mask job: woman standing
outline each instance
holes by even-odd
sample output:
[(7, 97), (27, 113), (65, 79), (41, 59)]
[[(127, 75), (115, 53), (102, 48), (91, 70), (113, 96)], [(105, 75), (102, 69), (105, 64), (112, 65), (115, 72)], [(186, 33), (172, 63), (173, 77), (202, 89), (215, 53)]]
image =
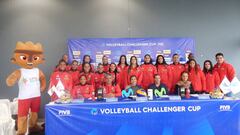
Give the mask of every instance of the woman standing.
[(206, 80), (206, 91), (204, 92), (208, 93), (214, 90), (219, 87), (220, 83), (220, 79), (219, 74), (215, 71), (213, 71), (213, 66), (211, 61), (210, 60), (206, 60), (205, 62), (204, 60), (204, 65), (202, 66), (204, 66), (203, 70)]
[(122, 90), (124, 89), (124, 82), (126, 78), (124, 75), (124, 71), (126, 71), (128, 67), (126, 55), (121, 55), (119, 59), (119, 62), (117, 66), (117, 70), (119, 74), (119, 85)]

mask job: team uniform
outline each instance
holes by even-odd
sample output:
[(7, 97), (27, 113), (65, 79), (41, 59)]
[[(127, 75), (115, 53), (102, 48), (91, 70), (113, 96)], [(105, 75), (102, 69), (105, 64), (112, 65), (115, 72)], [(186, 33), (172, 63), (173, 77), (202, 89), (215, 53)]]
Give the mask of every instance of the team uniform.
[(94, 78), (95, 89), (97, 89), (103, 87), (103, 86), (105, 83), (105, 74), (103, 71), (102, 73), (96, 72)]
[(172, 78), (171, 76), (172, 80), (171, 88), (169, 92), (171, 94), (175, 93), (174, 92), (174, 89), (176, 88), (174, 88), (176, 84), (180, 79), (181, 77), (181, 73), (186, 70), (185, 69), (184, 65), (183, 65), (179, 63), (180, 64), (171, 64), (170, 67), (172, 74)]
[(206, 79), (206, 92), (208, 92), (208, 93), (214, 90), (219, 87), (220, 83), (220, 79), (219, 74), (215, 71), (211, 72), (213, 73), (208, 72), (204, 74)]
[(167, 89), (171, 89), (172, 85), (172, 72), (170, 66), (166, 65), (157, 65), (157, 72), (159, 76), (160, 74), (161, 79), (161, 83), (167, 84), (165, 85), (169, 88)]
[(214, 66), (214, 71), (218, 72), (220, 78), (220, 82), (222, 81), (225, 76), (226, 76), (231, 83), (232, 80), (235, 76), (235, 70), (232, 65), (225, 62), (220, 65), (216, 64)]
[(203, 72), (201, 72), (203, 71), (199, 69), (196, 73), (194, 68), (190, 70), (189, 73), (189, 81), (191, 81), (194, 91), (200, 93), (206, 90), (206, 79)]
[(142, 79), (142, 87), (146, 90), (150, 84), (152, 84), (154, 81), (154, 75), (157, 74), (157, 71), (155, 66), (151, 64), (143, 64), (142, 66), (141, 64), (142, 76), (143, 76)]
[(108, 64), (104, 65), (103, 63), (104, 72), (107, 72), (105, 73), (109, 72), (109, 69), (110, 65)]
[(114, 85), (116, 86), (112, 85), (107, 85), (103, 86), (103, 88), (104, 94), (110, 94), (110, 93), (114, 94), (115, 97), (118, 97), (122, 95), (121, 93), (121, 89), (120, 89), (119, 85)]
[(85, 98), (89, 98), (92, 97), (93, 94), (92, 94), (94, 91), (94, 87), (91, 85), (87, 85), (89, 84), (81, 85), (82, 84), (75, 86), (72, 91), (72, 97), (76, 99), (76, 98), (80, 98), (81, 96)]
[[(64, 71), (57, 71), (53, 73), (50, 78), (50, 83), (49, 88), (51, 88), (53, 86), (57, 86), (57, 85), (60, 79), (60, 81), (61, 81), (63, 85), (65, 90), (69, 91), (71, 93), (72, 91), (73, 83), (71, 75), (68, 72)], [(51, 101), (53, 101), (59, 98), (57, 96), (55, 93), (55, 91), (51, 97)]]
[(85, 75), (87, 80), (87, 84), (95, 86), (94, 79), (95, 79), (94, 75), (95, 77), (95, 74), (91, 72), (90, 73), (86, 73), (82, 72), (80, 73), (80, 77), (81, 75)]
[(70, 74), (72, 78), (73, 86), (75, 86), (79, 84), (79, 78), (80, 72), (77, 70), (71, 70), (73, 69), (69, 70), (69, 74)]
[(119, 80), (118, 78), (119, 82), (119, 85), (122, 90), (125, 89), (124, 84), (124, 82), (126, 78), (124, 75), (124, 71), (127, 70), (128, 66), (121, 67), (123, 66), (119, 65), (117, 66), (117, 70), (119, 73)]
[(130, 85), (130, 78), (133, 74), (134, 75), (137, 77), (137, 84), (140, 85), (142, 84), (142, 80), (143, 76), (142, 72), (141, 67), (137, 67), (133, 68), (129, 71), (127, 70), (131, 67), (128, 67), (124, 72), (125, 79), (124, 86), (126, 89), (126, 86)]
[[(82, 72), (82, 64), (80, 64), (77, 69), (81, 72)], [(93, 73), (94, 71), (94, 65), (90, 64), (92, 71)]]

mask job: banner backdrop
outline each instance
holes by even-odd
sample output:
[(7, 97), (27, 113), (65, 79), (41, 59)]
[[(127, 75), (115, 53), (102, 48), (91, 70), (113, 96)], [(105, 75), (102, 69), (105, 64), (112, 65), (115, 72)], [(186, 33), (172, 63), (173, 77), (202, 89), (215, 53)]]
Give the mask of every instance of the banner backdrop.
[(180, 62), (183, 63), (187, 61), (187, 56), (190, 52), (195, 53), (195, 41), (191, 38), (83, 38), (81, 39), (69, 39), (68, 42), (69, 61), (76, 60), (82, 62), (83, 55), (90, 55), (92, 60), (92, 64), (96, 66), (97, 64), (102, 62), (102, 56), (105, 55), (109, 58), (109, 63), (113, 62), (118, 63), (120, 55), (126, 55), (129, 62), (131, 56), (135, 55), (138, 59), (139, 64), (143, 62), (143, 58), (145, 54), (150, 54), (155, 62), (156, 55), (161, 54), (165, 56), (167, 63), (170, 63), (172, 55), (177, 52), (180, 56)]
[(92, 103), (70, 104), (64, 104), (46, 105), (45, 109), (46, 115), (45, 114), (46, 126), (46, 135), (124, 135), (240, 135), (240, 104), (239, 100), (235, 101), (227, 100), (190, 100), (186, 101), (161, 101), (139, 102), (125, 102), (103, 103)]

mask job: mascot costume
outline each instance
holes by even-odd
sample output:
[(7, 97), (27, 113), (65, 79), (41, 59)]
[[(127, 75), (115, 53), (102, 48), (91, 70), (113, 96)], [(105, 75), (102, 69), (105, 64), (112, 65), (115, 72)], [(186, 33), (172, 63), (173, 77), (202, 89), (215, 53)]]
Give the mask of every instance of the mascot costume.
[[(45, 76), (42, 71), (37, 68), (37, 66), (45, 61), (43, 54), (43, 49), (41, 44), (37, 43), (35, 44), (29, 41), (30, 42), (17, 42), (15, 50), (11, 59), (11, 62), (21, 67), (21, 68), (14, 71), (10, 74), (6, 80), (6, 82), (8, 86), (12, 86), (18, 81), (19, 92), (18, 97), (18, 124), (17, 122), (18, 128), (17, 135), (23, 135), (26, 133), (27, 129), (27, 123), (28, 121), (29, 123), (29, 133), (39, 131), (43, 129), (41, 127), (37, 125), (38, 113), (40, 109), (41, 92), (45, 91), (46, 85), (46, 81)], [(30, 116), (29, 121), (28, 120), (28, 114), (30, 111)]]

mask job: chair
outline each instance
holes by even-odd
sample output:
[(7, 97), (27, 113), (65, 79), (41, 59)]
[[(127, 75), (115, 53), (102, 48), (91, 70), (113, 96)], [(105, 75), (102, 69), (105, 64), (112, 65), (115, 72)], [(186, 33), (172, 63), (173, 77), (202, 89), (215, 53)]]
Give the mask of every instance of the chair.
[(0, 112), (0, 135), (15, 135), (15, 131), (14, 126), (15, 126), (15, 122), (12, 118), (11, 116), (12, 114), (11, 115), (10, 105), (10, 101), (7, 99), (0, 99), (0, 109), (1, 107)]

